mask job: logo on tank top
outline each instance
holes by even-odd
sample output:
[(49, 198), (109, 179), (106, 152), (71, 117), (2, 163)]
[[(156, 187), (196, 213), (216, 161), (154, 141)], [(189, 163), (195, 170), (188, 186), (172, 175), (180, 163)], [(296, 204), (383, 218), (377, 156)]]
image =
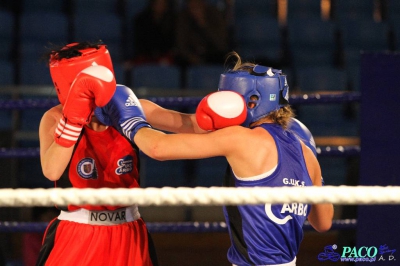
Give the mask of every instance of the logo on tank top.
[(302, 216), (307, 216), (307, 210), (308, 206), (307, 204), (299, 203), (293, 203), (287, 204), (283, 204), (280, 213), (283, 214), (289, 213), (284, 218), (280, 218), (275, 215), (272, 211), (272, 205), (270, 204), (265, 204), (265, 212), (269, 219), (277, 224), (281, 225), (286, 224), (289, 220), (293, 219), (292, 215), (289, 214), (292, 214)]
[(116, 174), (119, 175), (128, 173), (132, 172), (133, 168), (133, 157), (130, 155), (128, 155), (117, 161), (117, 167), (115, 171)]
[(84, 178), (85, 179), (97, 179), (97, 169), (95, 164), (95, 160), (91, 158), (85, 158), (80, 161), (79, 162), (77, 166), (77, 171), (80, 177)]

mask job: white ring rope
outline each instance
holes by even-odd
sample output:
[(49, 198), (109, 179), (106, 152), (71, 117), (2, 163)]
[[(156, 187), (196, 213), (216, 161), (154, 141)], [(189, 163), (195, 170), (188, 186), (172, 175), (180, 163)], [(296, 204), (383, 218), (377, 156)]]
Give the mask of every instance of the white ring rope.
[(41, 188), (29, 189), (0, 189), (0, 206), (12, 207), (33, 206), (64, 206), (69, 204), (78, 205), (88, 204), (95, 205), (128, 205), (137, 204), (141, 206), (170, 206), (185, 205), (189, 206), (202, 205), (229, 205), (290, 203), (299, 202), (312, 204), (329, 202), (334, 204), (347, 205), (370, 204), (400, 204), (400, 186), (326, 186), (324, 187), (277, 187), (273, 188), (259, 187), (250, 188), (200, 187), (191, 188), (183, 187), (174, 188), (170, 187), (156, 188), (112, 189), (108, 188), (92, 189), (87, 188), (83, 189), (69, 188), (65, 189), (57, 188), (45, 189)]

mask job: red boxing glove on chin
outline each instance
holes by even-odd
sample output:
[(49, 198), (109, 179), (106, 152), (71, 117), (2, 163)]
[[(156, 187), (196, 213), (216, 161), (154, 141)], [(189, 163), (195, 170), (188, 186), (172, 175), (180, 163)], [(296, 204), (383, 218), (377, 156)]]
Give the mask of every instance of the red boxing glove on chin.
[(75, 144), (84, 125), (89, 123), (94, 110), (96, 106), (102, 107), (107, 104), (114, 94), (116, 87), (116, 82), (113, 73), (107, 68), (103, 66), (90, 66), (79, 73), (72, 84), (63, 108), (63, 117), (61, 118), (54, 135), (55, 142), (64, 147), (70, 147)]
[(245, 120), (247, 115), (247, 109), (245, 101), (243, 97), (239, 94), (235, 92), (231, 91), (219, 91), (210, 94), (203, 98), (200, 102), (196, 110), (196, 119), (199, 126), (202, 130), (212, 131), (230, 126), (242, 124)]

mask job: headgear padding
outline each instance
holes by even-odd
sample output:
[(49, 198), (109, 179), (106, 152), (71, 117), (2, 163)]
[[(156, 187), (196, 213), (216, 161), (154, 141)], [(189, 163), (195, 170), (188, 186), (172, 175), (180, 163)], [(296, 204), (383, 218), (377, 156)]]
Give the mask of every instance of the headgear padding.
[(278, 70), (268, 67), (257, 65), (251, 70), (250, 73), (244, 70), (232, 71), (228, 71), (227, 73), (221, 74), (219, 84), (219, 91), (233, 91), (237, 92), (243, 96), (247, 105), (247, 118), (242, 125), (247, 127), (252, 123), (267, 115), (271, 112), (276, 110), (288, 104), (288, 96), (289, 89), (286, 78), (286, 75), (283, 75), (281, 70)]
[[(56, 89), (58, 98), (61, 104), (64, 104), (69, 92), (71, 86), (77, 74), (86, 68), (93, 65), (99, 65), (104, 66), (111, 70), (114, 73), (113, 67), (110, 55), (105, 45), (99, 45), (99, 48), (86, 48), (78, 51), (82, 54), (75, 57), (69, 58), (65, 58), (59, 59), (57, 54), (52, 55), (49, 62), (50, 72), (54, 85)], [(78, 44), (74, 43), (66, 46), (62, 49), (68, 49)]]

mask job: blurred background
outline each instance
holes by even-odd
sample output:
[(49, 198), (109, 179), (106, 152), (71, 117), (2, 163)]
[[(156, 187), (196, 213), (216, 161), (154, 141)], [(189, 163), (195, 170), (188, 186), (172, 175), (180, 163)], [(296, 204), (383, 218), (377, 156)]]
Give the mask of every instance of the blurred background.
[[(56, 99), (44, 54), (54, 46), (74, 42), (103, 40), (112, 55), (117, 82), (131, 87), (138, 97), (183, 96), (203, 96), (217, 89), (220, 74), (230, 67), (225, 55), (235, 50), (244, 60), (280, 69), (287, 73), (291, 94), (359, 92), (359, 62), (361, 52), (392, 51), (400, 50), (400, 1), (395, 0), (162, 0), (1, 0), (0, 8), (0, 101), (15, 99)], [(307, 125), (313, 134), (318, 146), (359, 145), (359, 103), (293, 105), (297, 118)], [(220, 186), (227, 163), (223, 158), (200, 160), (158, 162), (141, 155), (141, 187)], [(203, 234), (157, 234), (153, 235), (162, 265), (228, 265), (225, 254), (230, 241), (225, 233)], [(45, 109), (0, 109), (0, 148), (38, 148), (38, 125)], [(14, 158), (0, 157), (0, 188), (48, 188), (54, 186), (41, 173), (39, 157)], [(220, 207), (143, 207), (141, 212), (146, 221), (168, 222), (181, 221), (224, 221)], [(326, 185), (358, 185), (358, 156), (341, 157), (319, 157)], [(0, 233), (0, 263), (7, 265), (28, 265), (29, 250), (41, 236), (18, 233)], [(316, 256), (327, 244), (354, 243), (354, 231), (336, 232), (321, 234), (307, 231), (297, 265), (318, 265), (305, 262), (307, 257), (317, 263)], [(0, 208), (1, 221), (46, 221), (56, 215), (51, 208)], [(356, 207), (336, 207), (336, 219), (356, 218)], [(185, 112), (194, 112), (195, 107), (176, 109)]]

